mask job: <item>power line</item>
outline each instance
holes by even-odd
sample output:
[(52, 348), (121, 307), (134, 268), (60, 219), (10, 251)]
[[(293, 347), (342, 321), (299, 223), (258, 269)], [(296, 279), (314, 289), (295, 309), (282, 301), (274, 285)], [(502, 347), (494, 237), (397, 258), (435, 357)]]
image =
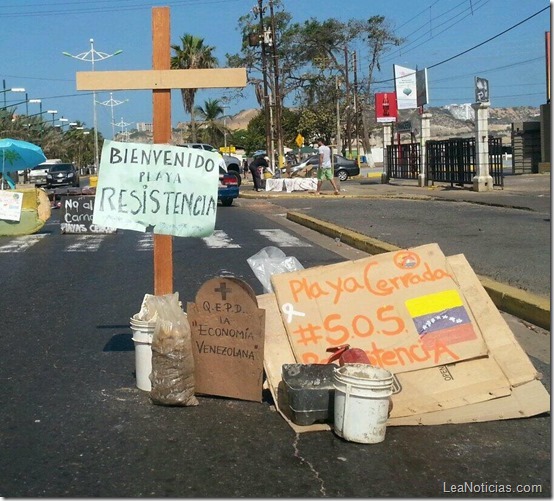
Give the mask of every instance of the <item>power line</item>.
[[(435, 29), (440, 27), (452, 20), (468, 12), (460, 19), (450, 24), (440, 31), (418, 45), (407, 50), (406, 49), (429, 33), (431, 33), (431, 28), (428, 32), (424, 33), (415, 39), (397, 49), (397, 50), (387, 55), (387, 58), (383, 62), (389, 61), (398, 54), (405, 54), (427, 43), (437, 36), (463, 21), (466, 18), (473, 14), (473, 10), (469, 13), (470, 9), (464, 9), (464, 10), (440, 23)], [(462, 2), (451, 9), (439, 15), (434, 19), (438, 19), (455, 9), (465, 2)], [(477, 6), (480, 10), (490, 0), (480, 0), (482, 3)], [(425, 25), (422, 26), (408, 35), (408, 37), (423, 29)]]
[[(542, 9), (521, 21), (492, 37), (472, 47), (446, 59), (427, 67), (427, 69), (430, 69), (446, 63), (471, 51), (501, 36), (531, 19), (545, 11), (550, 9), (550, 6), (549, 6)], [(373, 82), (373, 84), (386, 83), (396, 80), (393, 78), (389, 79), (378, 81)]]
[[(148, 9), (152, 9), (152, 2), (141, 2), (141, 4), (122, 6), (121, 1), (136, 1), (134, 0), (121, 0), (116, 4), (111, 0), (96, 0), (96, 4), (105, 2), (108, 6), (91, 7), (89, 2), (85, 8), (78, 8), (71, 10), (67, 8), (73, 4), (83, 6), (82, 2), (61, 2), (42, 4), (34, 4), (33, 8), (46, 6), (51, 7), (57, 5), (62, 7), (58, 10), (42, 10), (30, 12), (14, 12), (12, 13), (6, 12), (7, 6), (3, 5), (0, 18), (26, 17), (68, 15), (113, 12), (118, 12)], [(241, 0), (166, 0), (165, 4), (170, 4), (175, 7), (199, 4), (201, 5), (210, 4), (219, 4), (223, 3), (236, 2)], [(16, 8), (20, 8), (19, 4)]]
[(550, 5), (540, 10), (539, 11), (500, 33), (464, 51), (442, 61), (433, 65), (429, 66), (428, 69), (441, 65), (458, 57), (479, 47), (499, 37), (517, 27), (543, 12), (550, 9)]

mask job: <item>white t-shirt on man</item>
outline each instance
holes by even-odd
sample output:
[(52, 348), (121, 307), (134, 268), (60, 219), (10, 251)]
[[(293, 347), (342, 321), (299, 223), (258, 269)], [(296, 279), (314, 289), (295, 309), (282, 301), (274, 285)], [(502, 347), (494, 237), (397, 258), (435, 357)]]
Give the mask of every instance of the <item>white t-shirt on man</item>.
[(329, 146), (325, 145), (322, 145), (318, 147), (318, 151), (320, 156), (322, 155), (321, 160), (321, 167), (324, 168), (330, 168), (332, 167), (331, 160), (331, 151)]

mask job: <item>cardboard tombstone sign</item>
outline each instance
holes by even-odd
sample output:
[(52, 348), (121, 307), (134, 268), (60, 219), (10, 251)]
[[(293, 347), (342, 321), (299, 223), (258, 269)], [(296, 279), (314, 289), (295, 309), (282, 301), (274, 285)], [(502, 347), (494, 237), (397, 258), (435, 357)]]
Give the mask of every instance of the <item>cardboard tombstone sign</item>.
[(203, 284), (196, 296), (196, 302), (187, 304), (187, 313), (191, 328), (193, 351), (195, 366), (196, 394), (215, 395), (259, 402), (262, 398), (265, 310), (258, 308), (256, 296), (252, 289), (244, 282), (236, 278), (218, 277), (209, 280)]
[(383, 367), (394, 373), (399, 373), (437, 366), (487, 355), (487, 348), (479, 328), (463, 294), (447, 265), (446, 258), (436, 243), (410, 249), (406, 249), (330, 266), (313, 268), (293, 273), (273, 275), (272, 282), (283, 319), (296, 358), (302, 363), (325, 363), (329, 356), (326, 348), (347, 343), (366, 352), (372, 364)]

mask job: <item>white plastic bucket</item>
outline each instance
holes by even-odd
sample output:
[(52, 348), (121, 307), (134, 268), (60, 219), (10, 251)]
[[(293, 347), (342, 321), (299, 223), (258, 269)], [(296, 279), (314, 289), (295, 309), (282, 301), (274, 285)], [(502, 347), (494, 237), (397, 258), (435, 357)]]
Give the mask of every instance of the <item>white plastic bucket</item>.
[(151, 391), (151, 382), (149, 377), (152, 370), (152, 351), (151, 346), (156, 322), (151, 322), (139, 320), (131, 316), (130, 322), (132, 333), (132, 339), (134, 342), (135, 348), (136, 382), (137, 387), (142, 390), (147, 391)]
[(384, 441), (388, 416), (390, 397), (392, 393), (393, 376), (390, 372), (384, 369), (365, 364), (345, 364), (344, 366), (336, 368), (334, 372), (334, 385), (335, 389), (334, 404), (334, 430), (337, 435), (349, 441), (361, 443), (378, 443)]

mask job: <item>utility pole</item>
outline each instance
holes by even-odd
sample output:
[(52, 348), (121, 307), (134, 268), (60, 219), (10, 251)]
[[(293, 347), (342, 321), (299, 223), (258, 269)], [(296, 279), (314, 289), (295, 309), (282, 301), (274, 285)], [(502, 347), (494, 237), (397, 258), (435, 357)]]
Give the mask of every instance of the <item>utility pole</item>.
[(345, 97), (347, 114), (346, 115), (346, 140), (350, 156), (352, 152), (351, 142), (352, 136), (352, 132), (350, 100), (350, 93), (349, 70), (348, 52), (348, 48), (346, 45), (344, 49), (345, 65)]
[(341, 137), (340, 114), (340, 103), (339, 94), (340, 90), (339, 81), (339, 77), (337, 74), (336, 79), (336, 125), (337, 129), (336, 138), (336, 142), (337, 154), (341, 154), (341, 148), (342, 144)]
[(266, 138), (266, 152), (269, 158), (269, 163), (272, 170), (274, 169), (274, 157), (272, 143), (272, 131), (270, 101), (268, 87), (266, 49), (267, 41), (266, 32), (264, 26), (263, 11), (264, 13), (263, 0), (258, 0), (258, 4), (257, 11), (259, 15), (260, 21), (261, 48), (263, 83), (263, 95), (265, 120)]
[(359, 138), (359, 131), (358, 108), (357, 110), (358, 105), (357, 100), (358, 102), (358, 94), (357, 71), (357, 55), (355, 50), (353, 53), (353, 61), (354, 83), (354, 116), (355, 124), (356, 146), (356, 151), (358, 166), (360, 163)]
[(272, 38), (271, 45), (273, 60), (274, 88), (274, 97), (273, 101), (275, 106), (275, 119), (274, 124), (277, 142), (278, 162), (278, 167), (281, 168), (284, 164), (284, 148), (282, 132), (282, 98), (280, 90), (280, 86), (279, 63), (278, 59), (275, 20), (273, 6), (273, 0), (269, 0)]

